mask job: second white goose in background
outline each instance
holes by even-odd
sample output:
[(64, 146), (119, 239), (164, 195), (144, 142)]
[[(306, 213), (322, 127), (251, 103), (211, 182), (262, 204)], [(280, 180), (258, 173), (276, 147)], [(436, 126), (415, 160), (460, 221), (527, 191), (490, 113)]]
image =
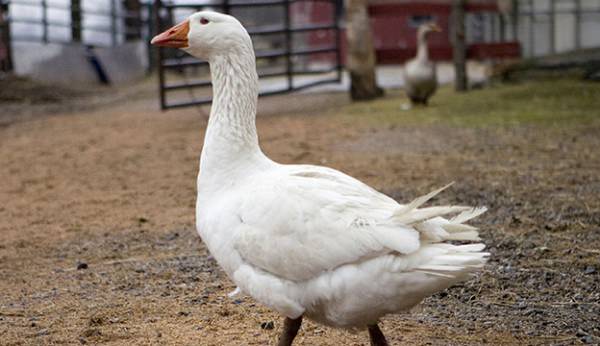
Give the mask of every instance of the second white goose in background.
[(175, 27), (154, 38), (152, 44), (181, 48), (193, 56), (209, 61), (213, 86), (213, 101), (201, 156), (196, 211), (196, 225), (201, 238), (219, 264), (242, 292), (286, 317), (279, 345), (290, 346), (299, 329), (303, 316), (329, 326), (352, 329), (368, 329), (373, 346), (388, 345), (377, 325), (379, 318), (387, 314), (407, 311), (427, 296), (466, 279), (485, 263), (487, 254), (482, 243), (455, 245), (450, 241), (479, 241), (478, 231), (465, 223), (486, 210), (457, 206), (421, 207), (441, 190), (437, 190), (406, 205), (402, 205), (357, 180), (334, 169), (309, 165), (283, 165), (270, 160), (260, 149), (255, 122), (258, 92), (258, 79), (252, 42), (244, 27), (233, 17), (212, 12), (199, 12)]
[(429, 99), (435, 92), (437, 88), (437, 76), (435, 63), (429, 59), (428, 41), (428, 35), (433, 32), (441, 32), (441, 29), (434, 23), (426, 23), (420, 25), (417, 32), (417, 53), (416, 57), (410, 60), (405, 64), (404, 71), (404, 79), (406, 92), (413, 105), (427, 105)]

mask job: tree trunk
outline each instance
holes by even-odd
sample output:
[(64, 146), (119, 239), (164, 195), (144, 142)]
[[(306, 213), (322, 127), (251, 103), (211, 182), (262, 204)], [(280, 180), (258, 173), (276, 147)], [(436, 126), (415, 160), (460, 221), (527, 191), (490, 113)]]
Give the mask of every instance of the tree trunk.
[(373, 44), (369, 18), (367, 10), (367, 0), (347, 0), (346, 7), (346, 31), (348, 46), (348, 57), (347, 66), (350, 73), (351, 83), (351, 98), (354, 100), (370, 100), (382, 96), (384, 92), (376, 83), (375, 69), (376, 65), (375, 52)]
[(465, 30), (465, 0), (453, 0), (452, 8), (453, 46), (453, 57), (455, 69), (455, 87), (456, 91), (466, 91), (468, 86), (467, 82), (466, 59)]

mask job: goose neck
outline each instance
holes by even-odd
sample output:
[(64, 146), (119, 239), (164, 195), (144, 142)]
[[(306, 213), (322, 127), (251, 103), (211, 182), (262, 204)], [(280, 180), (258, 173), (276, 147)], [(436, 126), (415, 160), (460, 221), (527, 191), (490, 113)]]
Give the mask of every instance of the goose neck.
[(258, 88), (258, 78), (256, 70), (254, 53), (251, 49), (210, 58), (210, 66), (213, 88), (213, 101), (204, 143), (201, 163), (207, 170), (211, 170), (215, 167), (226, 167), (261, 156), (255, 122), (257, 106)]
[(417, 40), (417, 58), (420, 60), (428, 60), (428, 47), (426, 33), (422, 31), (418, 33)]

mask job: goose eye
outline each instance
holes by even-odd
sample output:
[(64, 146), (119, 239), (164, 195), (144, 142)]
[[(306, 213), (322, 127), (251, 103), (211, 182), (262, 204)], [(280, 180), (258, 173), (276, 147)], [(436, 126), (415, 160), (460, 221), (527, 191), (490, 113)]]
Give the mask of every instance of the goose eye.
[(209, 22), (209, 20), (205, 18), (201, 18), (200, 21), (201, 24), (204, 25), (208, 24)]

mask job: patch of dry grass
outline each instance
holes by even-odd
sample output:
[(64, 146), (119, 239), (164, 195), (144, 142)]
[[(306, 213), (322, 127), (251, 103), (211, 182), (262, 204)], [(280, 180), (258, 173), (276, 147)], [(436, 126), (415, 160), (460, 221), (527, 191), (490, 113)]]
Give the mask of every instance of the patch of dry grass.
[(432, 98), (430, 107), (417, 107), (407, 111), (401, 111), (398, 96), (399, 92), (393, 92), (389, 98), (372, 102), (349, 105), (338, 112), (362, 118), (366, 115), (373, 121), (402, 125), (411, 124), (446, 124), (459, 127), (488, 126), (505, 126), (529, 124), (562, 125), (588, 123), (600, 119), (600, 83), (583, 81), (571, 78), (527, 80), (516, 84), (496, 84), (488, 88), (475, 90), (465, 93), (457, 93), (450, 87), (444, 87)]

